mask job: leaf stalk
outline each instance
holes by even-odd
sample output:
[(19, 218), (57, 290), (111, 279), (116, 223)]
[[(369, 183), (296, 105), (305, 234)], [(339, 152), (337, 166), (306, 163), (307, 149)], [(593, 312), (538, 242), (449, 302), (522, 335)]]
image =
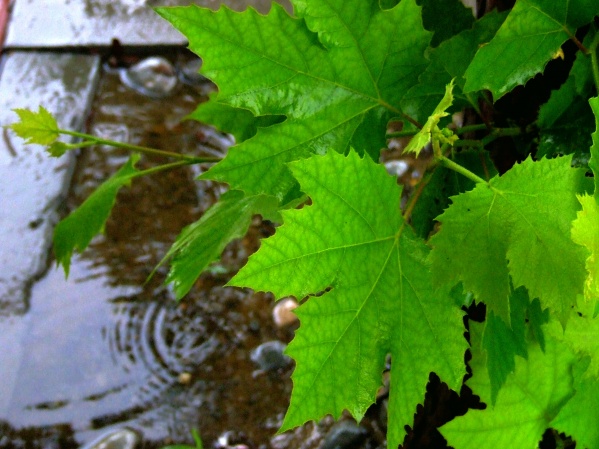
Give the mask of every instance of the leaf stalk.
[(124, 149), (131, 151), (154, 156), (160, 156), (187, 162), (189, 164), (212, 162), (217, 162), (221, 160), (221, 158), (213, 157), (198, 157), (167, 151), (141, 146), (101, 138), (79, 132), (59, 129), (59, 133), (81, 138), (86, 140), (85, 145), (78, 144), (79, 147), (88, 146), (95, 144), (101, 144)]
[(437, 159), (440, 164), (456, 172), (461, 174), (476, 183), (488, 184), (488, 181), (484, 180), (474, 173), (443, 155), (440, 155)]

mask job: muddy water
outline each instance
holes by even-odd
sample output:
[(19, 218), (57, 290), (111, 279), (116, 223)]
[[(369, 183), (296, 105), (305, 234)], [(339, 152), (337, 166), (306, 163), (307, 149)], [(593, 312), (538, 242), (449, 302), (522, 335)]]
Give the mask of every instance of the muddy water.
[[(53, 267), (32, 287), (29, 312), (3, 323), (2, 332), (16, 363), (0, 369), (5, 382), (0, 391), (0, 447), (64, 448), (78, 447), (110, 429), (128, 426), (142, 433), (145, 447), (154, 447), (171, 442), (189, 441), (190, 429), (197, 426), (208, 447), (227, 434), (230, 443), (244, 443), (252, 447), (315, 447), (319, 430), (308, 426), (292, 435), (273, 437), (289, 402), (291, 368), (267, 374), (257, 373), (249, 352), (263, 341), (277, 339), (288, 343), (293, 330), (278, 330), (271, 321), (272, 300), (268, 296), (221, 287), (257, 247), (258, 239), (273, 232), (256, 219), (248, 237), (229, 246), (219, 270), (203, 275), (187, 298), (177, 305), (169, 289), (162, 284), (166, 271), (162, 268), (145, 286), (143, 282), (167, 250), (182, 227), (199, 218), (223, 190), (221, 186), (196, 183), (192, 169), (185, 168), (134, 181), (131, 188), (122, 190), (104, 235), (95, 239), (89, 249), (73, 260), (69, 279)], [(214, 136), (200, 124), (180, 121), (204, 96), (205, 90), (182, 85), (174, 96), (161, 100), (149, 100), (123, 86), (116, 74), (105, 74), (88, 124), (92, 132), (103, 136), (164, 149), (214, 155), (218, 148), (209, 144)], [(116, 170), (128, 158), (124, 152), (108, 149), (84, 151), (79, 157), (65, 213), (79, 205), (100, 182)], [(140, 167), (144, 169), (162, 161), (141, 158)]]

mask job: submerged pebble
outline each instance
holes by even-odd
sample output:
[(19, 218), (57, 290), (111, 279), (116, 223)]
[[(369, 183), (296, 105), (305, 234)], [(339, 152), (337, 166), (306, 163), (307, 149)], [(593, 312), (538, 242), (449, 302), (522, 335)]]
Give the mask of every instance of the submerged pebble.
[(250, 359), (258, 366), (261, 371), (274, 371), (286, 367), (291, 362), (291, 358), (283, 353), (287, 345), (279, 341), (275, 340), (273, 341), (265, 342), (254, 349), (250, 355)]
[(188, 385), (191, 383), (192, 379), (192, 374), (188, 372), (180, 372), (178, 376), (178, 382), (182, 385)]
[(167, 97), (172, 94), (178, 83), (178, 79), (173, 65), (166, 59), (162, 57), (150, 57), (141, 61), (127, 69), (119, 72), (120, 78), (123, 84), (141, 94), (151, 98), (158, 99)]
[(349, 420), (338, 421), (329, 431), (319, 449), (347, 449), (359, 447), (366, 439), (368, 435), (368, 431), (364, 428)]
[(81, 449), (132, 449), (136, 448), (140, 440), (139, 434), (134, 430), (127, 428), (115, 430), (110, 431), (106, 434), (102, 435), (97, 439), (86, 445)]

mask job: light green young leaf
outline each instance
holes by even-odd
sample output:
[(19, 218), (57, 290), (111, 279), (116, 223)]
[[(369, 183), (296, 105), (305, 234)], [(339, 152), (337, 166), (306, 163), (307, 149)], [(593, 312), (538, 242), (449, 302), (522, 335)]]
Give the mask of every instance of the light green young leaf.
[(490, 43), (480, 48), (472, 61), (465, 74), (467, 80), (464, 89), (465, 93), (489, 88), (497, 100), (518, 85), (523, 85), (536, 74), (542, 72), (547, 62), (556, 57), (562, 44), (575, 34), (577, 28), (590, 22), (597, 13), (596, 0), (518, 0), (504, 23)]
[(580, 206), (573, 193), (585, 191), (586, 185), (584, 170), (571, 168), (571, 156), (534, 162), (530, 158), (515, 166), (501, 177), (494, 177), (488, 184), (478, 184), (474, 190), (453, 198), (453, 203), (438, 219), (442, 224), (441, 229), (430, 241), (433, 248), (430, 257), (436, 284), (463, 282), (465, 290), (470, 291), (508, 324), (510, 320), (508, 300), (511, 276), (514, 287), (524, 286), (533, 298), (538, 296), (543, 307), (548, 307), (565, 323), (576, 300), (577, 294), (581, 293), (586, 275), (584, 266), (585, 250), (572, 244), (570, 228)]
[(587, 258), (585, 264), (587, 272), (587, 276), (584, 285), (584, 296), (587, 301), (599, 302), (599, 204), (594, 196), (584, 195), (577, 197), (583, 209), (578, 212), (576, 220), (573, 220), (571, 234), (574, 242), (585, 247), (590, 254)]
[(582, 210), (578, 212), (577, 217), (572, 224), (571, 235), (574, 242), (585, 247), (588, 252), (586, 262), (587, 276), (584, 287), (584, 296), (587, 301), (595, 302), (599, 302), (599, 97), (589, 99), (589, 103), (593, 111), (595, 118), (595, 131), (592, 135), (592, 145), (590, 149), (591, 157), (589, 163), (589, 167), (593, 170), (595, 187), (593, 196), (584, 195), (577, 198), (582, 206)]
[(173, 285), (177, 300), (181, 299), (190, 289), (198, 277), (210, 263), (217, 259), (227, 244), (234, 239), (242, 237), (247, 231), (253, 216), (257, 214), (269, 214), (277, 210), (278, 202), (275, 197), (259, 196), (244, 197), (243, 193), (239, 191), (229, 191), (196, 222), (183, 229), (161, 263), (172, 257), (171, 266), (166, 282)]
[[(420, 152), (433, 138), (433, 133), (437, 133), (442, 139), (448, 139), (440, 136), (441, 131), (438, 127), (438, 124), (441, 118), (450, 115), (445, 111), (453, 104), (453, 93), (454, 82), (453, 80), (446, 86), (444, 96), (427, 120), (423, 127), (419, 131), (410, 141), (403, 151), (405, 153), (415, 153), (417, 157)], [(456, 135), (453, 139), (457, 139)]]
[(139, 154), (134, 154), (123, 167), (122, 167), (111, 177), (96, 189), (75, 211), (59, 222), (54, 231), (54, 251), (58, 264), (62, 265), (68, 277), (71, 258), (74, 251), (82, 252), (89, 244), (94, 236), (102, 232), (116, 199), (116, 195), (122, 186), (129, 185), (131, 179), (135, 177), (138, 171), (134, 166), (139, 159)]
[(56, 141), (52, 143), (51, 143), (47, 149), (48, 153), (53, 157), (59, 157), (66, 153), (69, 149), (69, 146), (65, 143), (60, 141)]
[(599, 379), (599, 340), (596, 335), (599, 335), (599, 319), (593, 318), (591, 314), (587, 313), (582, 316), (576, 315), (572, 317), (564, 332), (555, 335), (555, 337), (563, 339), (573, 352), (577, 354), (579, 358), (590, 357), (590, 363), (584, 375)]
[(9, 126), (18, 136), (26, 140), (26, 144), (32, 144), (49, 145), (55, 142), (59, 135), (59, 129), (55, 118), (49, 111), (42, 106), (39, 106), (38, 113), (27, 109), (14, 109), (21, 120)]
[[(576, 360), (566, 346), (552, 338), (547, 339), (545, 353), (535, 342), (528, 347), (528, 359), (517, 358), (515, 372), (509, 375), (498, 397), (494, 407), (488, 406), (491, 402), (491, 388), (484, 355), (480, 350), (479, 341), (482, 325), (471, 321), (472, 359), (470, 363), (474, 376), (466, 382), (488, 407), (484, 410), (469, 410), (465, 416), (456, 418), (440, 428), (441, 433), (448, 441), (449, 445), (457, 449), (493, 449), (506, 447), (523, 448), (536, 448), (547, 428), (551, 427), (554, 419), (574, 393), (572, 375), (572, 368)], [(560, 327), (554, 320), (549, 326)]]
[[(255, 116), (270, 115), (283, 115), (288, 118), (282, 123), (259, 130), (255, 136), (232, 149), (225, 159), (210, 169), (202, 178), (226, 182), (234, 189), (240, 189), (249, 194), (268, 194), (281, 198), (297, 185), (287, 167), (287, 162), (325, 153), (329, 148), (343, 153), (350, 145), (366, 141), (365, 134), (373, 126), (383, 134), (390, 116), (399, 114), (399, 100), (415, 82), (428, 62), (423, 55), (432, 34), (423, 29), (420, 11), (414, 0), (404, 0), (391, 10), (381, 10), (378, 0), (366, 0), (357, 4), (336, 0), (325, 2), (306, 0), (304, 13), (311, 28), (322, 35), (322, 44), (303, 20), (291, 17), (278, 5), (274, 3), (269, 14), (263, 17), (251, 8), (240, 14), (223, 7), (217, 12), (193, 6), (182, 8), (159, 8), (158, 12), (188, 37), (192, 50), (203, 58), (202, 72), (219, 86), (219, 102), (250, 110)], [(311, 8), (329, 8), (330, 15), (322, 19), (315, 19)], [(373, 148), (369, 154), (378, 161), (378, 148)], [(366, 119), (370, 121), (368, 128), (360, 126)]]
[(460, 385), (464, 370), (463, 357), (465, 346), (461, 312), (447, 290), (433, 290), (426, 260), (428, 248), (406, 225), (399, 210), (400, 188), (384, 168), (366, 157), (362, 159), (352, 150), (347, 157), (332, 151), (323, 156), (316, 156), (289, 165), (313, 204), (298, 210), (283, 211), (284, 223), (273, 237), (263, 240), (260, 249), (231, 281), (232, 285), (272, 291), (277, 298), (292, 295), (298, 298), (324, 293), (309, 299), (296, 310), (302, 324), (287, 351), (296, 360), (291, 401), (281, 431), (328, 414), (339, 417), (346, 408), (359, 421), (375, 399), (375, 392), (380, 385), (385, 356), (390, 352), (392, 359), (388, 441), (390, 447), (398, 447), (405, 434), (404, 425), (412, 422), (417, 403), (422, 403), (430, 372), (434, 372), (454, 389)]

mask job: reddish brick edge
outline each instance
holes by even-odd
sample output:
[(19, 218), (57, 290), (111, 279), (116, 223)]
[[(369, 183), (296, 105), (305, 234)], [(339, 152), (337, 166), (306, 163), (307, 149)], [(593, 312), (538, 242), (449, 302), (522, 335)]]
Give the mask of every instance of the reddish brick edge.
[(3, 46), (6, 30), (8, 20), (8, 16), (9, 4), (10, 0), (0, 0), (0, 52), (2, 52)]

